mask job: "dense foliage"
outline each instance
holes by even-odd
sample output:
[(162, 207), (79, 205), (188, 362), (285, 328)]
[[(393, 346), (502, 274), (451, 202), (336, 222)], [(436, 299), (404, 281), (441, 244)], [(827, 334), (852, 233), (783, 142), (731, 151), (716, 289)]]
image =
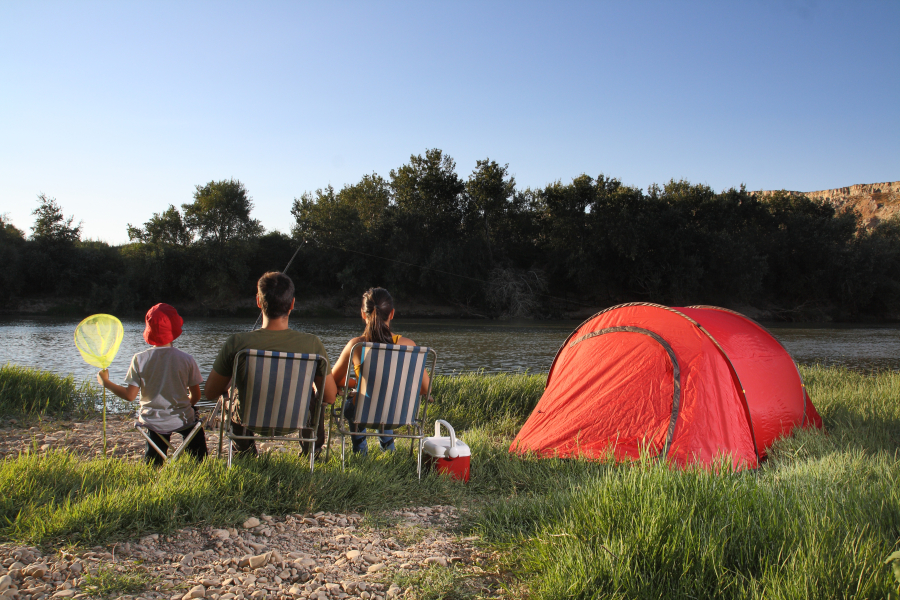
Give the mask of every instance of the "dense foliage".
[(293, 201), (291, 234), (267, 232), (250, 216), (253, 205), (247, 189), (236, 179), (197, 185), (194, 201), (153, 214), (141, 227), (128, 225), (130, 244), (118, 247), (80, 239), (80, 227), (74, 227), (54, 199), (41, 195), (31, 238), (6, 222), (0, 222), (0, 303), (43, 297), (64, 297), (90, 310), (140, 311), (158, 301), (185, 302), (208, 309), (225, 308), (253, 293), (255, 279), (265, 270), (282, 269), (299, 245), (301, 251), (289, 274), (298, 282), (298, 297), (330, 297), (340, 304), (373, 284), (390, 288), (398, 297), (454, 305), (478, 315), (555, 316), (584, 305), (595, 307), (626, 301), (648, 301), (671, 304), (756, 305), (787, 318), (852, 318), (895, 315), (900, 305), (900, 219), (864, 228), (857, 213), (839, 212), (828, 202), (783, 192), (762, 198), (741, 188), (720, 191), (678, 180), (643, 191), (606, 176), (579, 175), (566, 184), (559, 180), (541, 189), (518, 189), (506, 166), (482, 159), (465, 179), (459, 175), (454, 160), (435, 148), (391, 171), (387, 178), (372, 173), (338, 191), (330, 186), (302, 194)]

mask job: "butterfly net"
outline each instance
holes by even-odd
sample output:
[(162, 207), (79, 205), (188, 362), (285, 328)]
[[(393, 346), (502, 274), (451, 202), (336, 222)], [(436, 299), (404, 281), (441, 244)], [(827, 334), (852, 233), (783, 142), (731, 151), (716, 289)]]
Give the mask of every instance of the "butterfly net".
[(106, 314), (97, 314), (84, 319), (76, 328), (74, 338), (76, 346), (84, 359), (88, 364), (104, 369), (109, 367), (118, 351), (124, 335), (123, 325), (116, 317)]

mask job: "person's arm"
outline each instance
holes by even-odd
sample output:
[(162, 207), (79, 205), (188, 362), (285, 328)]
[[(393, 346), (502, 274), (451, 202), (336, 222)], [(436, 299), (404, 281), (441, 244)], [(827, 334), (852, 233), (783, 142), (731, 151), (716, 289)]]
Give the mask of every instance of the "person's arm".
[(191, 406), (194, 406), (200, 400), (201, 396), (200, 388), (199, 384), (188, 387)]
[(215, 401), (228, 390), (230, 382), (230, 377), (222, 375), (212, 369), (210, 372), (204, 387), (205, 391), (205, 395), (208, 400)]
[[(346, 380), (347, 371), (351, 368), (352, 360), (351, 351), (354, 345), (362, 339), (358, 337), (350, 340), (346, 345), (333, 367), (331, 373), (336, 386), (343, 387)], [(351, 380), (351, 386), (353, 385)]]
[[(323, 403), (328, 404), (334, 404), (337, 392), (337, 388), (333, 374), (327, 374), (324, 379)], [(314, 384), (316, 392), (318, 392), (319, 386), (322, 385), (323, 379), (320, 375), (314, 378)]]
[[(426, 368), (423, 373), (422, 383), (420, 387), (420, 394), (423, 395), (427, 393), (429, 389), (429, 384), (430, 380), (428, 372)], [(429, 397), (429, 402), (433, 400)]]
[(131, 385), (125, 387), (109, 381), (109, 376), (108, 369), (102, 369), (97, 376), (98, 381), (104, 388), (108, 389), (117, 396), (122, 399), (128, 401), (134, 401), (138, 394), (140, 387)]

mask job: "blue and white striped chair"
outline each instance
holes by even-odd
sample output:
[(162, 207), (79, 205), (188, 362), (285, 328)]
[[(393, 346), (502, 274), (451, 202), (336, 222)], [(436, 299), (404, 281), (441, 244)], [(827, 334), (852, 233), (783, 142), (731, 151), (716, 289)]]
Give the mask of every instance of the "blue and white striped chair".
[[(429, 398), (436, 360), (436, 352), (428, 347), (359, 342), (351, 350), (351, 357), (355, 354), (356, 348), (360, 346), (361, 358), (360, 374), (355, 388), (350, 388), (351, 368), (347, 373), (342, 401), (334, 405), (332, 414), (337, 420), (337, 431), (341, 438), (342, 469), (345, 462), (345, 437), (355, 435), (416, 439), (418, 447), (418, 460), (417, 473), (421, 479), (422, 447), (425, 437), (424, 424), (427, 418), (427, 402), (421, 402), (421, 398)], [(377, 429), (372, 432), (351, 431), (347, 420), (344, 416), (344, 407), (348, 401), (354, 403), (353, 422), (357, 427)], [(430, 377), (426, 394), (420, 395), (422, 381), (430, 355)], [(410, 429), (409, 433), (386, 433), (385, 430), (395, 430), (404, 426)]]
[[(315, 392), (313, 382), (320, 365), (328, 363), (321, 355), (245, 349), (238, 352), (235, 356), (229, 394), (231, 401), (226, 403), (222, 425), (222, 438), (228, 438), (228, 468), (231, 466), (233, 454), (232, 440), (281, 440), (307, 442), (314, 448), (318, 423), (321, 417), (324, 384)], [(234, 398), (237, 398), (240, 412), (240, 423), (247, 430), (245, 435), (236, 435), (233, 429)], [(243, 389), (236, 389), (238, 374), (242, 368), (245, 375)], [(311, 427), (311, 437), (303, 437), (300, 429)], [(315, 452), (310, 451), (310, 469), (314, 469)], [(311, 412), (313, 417), (311, 426), (309, 419)], [(289, 435), (299, 431), (297, 436)]]

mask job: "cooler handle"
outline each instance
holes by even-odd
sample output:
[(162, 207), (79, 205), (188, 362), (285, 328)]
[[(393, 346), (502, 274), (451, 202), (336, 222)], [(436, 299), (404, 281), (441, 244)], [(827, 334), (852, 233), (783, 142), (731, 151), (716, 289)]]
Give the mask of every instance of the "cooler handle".
[(458, 457), (459, 453), (458, 449), (456, 448), (457, 444), (457, 440), (454, 428), (446, 421), (440, 419), (435, 421), (435, 437), (440, 437), (440, 427), (442, 424), (449, 431), (451, 444), (446, 453), (448, 458), (454, 458)]

